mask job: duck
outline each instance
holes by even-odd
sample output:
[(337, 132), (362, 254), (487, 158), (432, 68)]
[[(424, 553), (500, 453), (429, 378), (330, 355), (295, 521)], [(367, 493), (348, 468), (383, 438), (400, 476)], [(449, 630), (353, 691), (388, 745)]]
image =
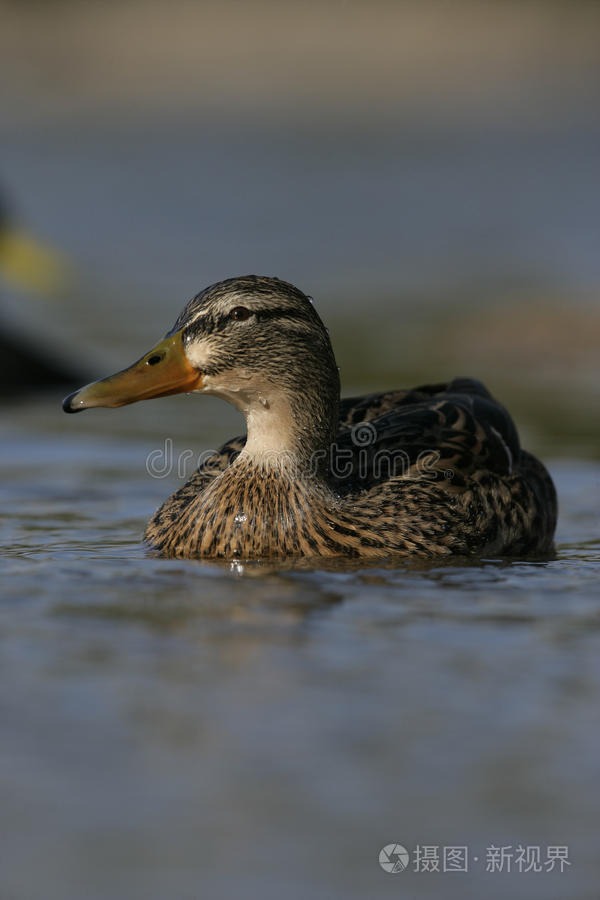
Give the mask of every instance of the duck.
[(199, 466), (190, 479), (158, 508), (143, 535), (150, 551), (165, 557), (245, 560), (341, 557), (362, 559), (524, 556), (551, 554), (557, 513), (556, 490), (544, 465), (521, 447), (517, 430), (508, 412), (477, 379), (462, 377), (443, 383), (340, 399), (340, 376), (328, 333), (310, 297), (290, 283), (274, 277), (250, 275), (216, 282), (192, 298), (162, 341), (128, 368), (86, 386), (65, 398), (63, 408), (69, 414), (95, 407), (119, 407), (142, 400), (181, 392), (214, 395), (232, 404), (245, 415), (247, 434), (230, 439)]

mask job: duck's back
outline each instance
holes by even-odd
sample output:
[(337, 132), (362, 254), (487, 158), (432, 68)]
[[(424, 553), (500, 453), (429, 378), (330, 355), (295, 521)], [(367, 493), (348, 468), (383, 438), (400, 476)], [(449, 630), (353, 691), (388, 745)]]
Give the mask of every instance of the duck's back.
[[(557, 515), (556, 491), (545, 466), (520, 446), (518, 432), (508, 412), (478, 380), (459, 377), (450, 382), (341, 400), (340, 427), (335, 447), (343, 460), (352, 449), (353, 471), (335, 472), (335, 452), (332, 474), (340, 493), (370, 498), (371, 505), (379, 504), (380, 512), (389, 502), (390, 488), (403, 494), (402, 504), (413, 508), (415, 522), (423, 521), (426, 533), (438, 510), (440, 520), (448, 516), (448, 526), (458, 538), (453, 552), (496, 552), (508, 554), (546, 552), (551, 550)], [(457, 507), (468, 516), (453, 516)]]

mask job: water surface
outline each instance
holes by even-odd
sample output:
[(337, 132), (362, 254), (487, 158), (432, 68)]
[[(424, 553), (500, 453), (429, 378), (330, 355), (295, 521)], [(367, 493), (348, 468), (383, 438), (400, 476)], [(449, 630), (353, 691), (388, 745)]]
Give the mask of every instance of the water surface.
[[(542, 561), (494, 560), (311, 567), (163, 560), (147, 555), (139, 541), (146, 519), (177, 482), (176, 474), (151, 479), (143, 461), (165, 434), (174, 434), (176, 452), (189, 443), (180, 419), (186, 398), (66, 419), (52, 397), (7, 408), (1, 452), (0, 529), (2, 600), (0, 607), (2, 740), (3, 897), (20, 900), (199, 898), (480, 897), (593, 898), (597, 882), (600, 656), (598, 501), (600, 465), (576, 458), (549, 460), (562, 503), (555, 558)], [(486, 873), (483, 861), (464, 874), (384, 873), (377, 863), (380, 848), (389, 843), (468, 846), (482, 860), (488, 845), (568, 845), (572, 865), (563, 873)], [(195, 449), (213, 445), (238, 427), (217, 404), (208, 404), (212, 425), (200, 418)]]

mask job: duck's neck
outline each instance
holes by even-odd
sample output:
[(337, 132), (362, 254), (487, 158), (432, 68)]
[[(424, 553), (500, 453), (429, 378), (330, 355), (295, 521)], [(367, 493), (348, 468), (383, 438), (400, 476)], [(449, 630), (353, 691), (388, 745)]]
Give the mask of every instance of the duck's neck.
[(246, 415), (247, 437), (244, 453), (245, 458), (260, 468), (274, 466), (288, 473), (295, 469), (298, 476), (301, 472), (314, 476), (324, 473), (330, 446), (335, 436), (335, 426), (337, 422), (337, 402), (334, 411), (327, 409), (325, 404), (312, 404), (309, 409), (300, 402), (294, 404), (294, 399), (279, 396), (274, 398), (264, 397), (258, 405), (253, 405)]
[(259, 386), (254, 385), (250, 388), (232, 390), (221, 386), (210, 391), (223, 397), (237, 407), (246, 416), (247, 438), (242, 458), (260, 470), (271, 468), (279, 469), (282, 473), (301, 472), (313, 477), (323, 476), (326, 469), (326, 462), (331, 444), (335, 437), (338, 422), (339, 382), (323, 387), (309, 383), (293, 391), (283, 389), (266, 381)]

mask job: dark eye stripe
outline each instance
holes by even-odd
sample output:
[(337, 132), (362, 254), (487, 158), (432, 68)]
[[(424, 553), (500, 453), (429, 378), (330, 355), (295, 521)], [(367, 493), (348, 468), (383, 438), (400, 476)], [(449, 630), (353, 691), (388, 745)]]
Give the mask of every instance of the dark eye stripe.
[[(186, 341), (202, 334), (209, 334), (220, 331), (232, 326), (235, 320), (231, 318), (231, 312), (215, 317), (209, 314), (198, 319), (187, 327), (184, 334)], [(249, 309), (250, 314), (255, 316), (259, 323), (275, 319), (283, 320), (307, 321), (308, 317), (301, 311), (288, 309), (284, 307), (274, 307), (276, 308)]]
[(295, 320), (303, 320), (307, 318), (301, 311), (295, 310), (290, 310), (283, 307), (278, 307), (274, 308), (270, 308), (257, 310), (254, 311), (260, 321), (263, 321), (276, 318)]

